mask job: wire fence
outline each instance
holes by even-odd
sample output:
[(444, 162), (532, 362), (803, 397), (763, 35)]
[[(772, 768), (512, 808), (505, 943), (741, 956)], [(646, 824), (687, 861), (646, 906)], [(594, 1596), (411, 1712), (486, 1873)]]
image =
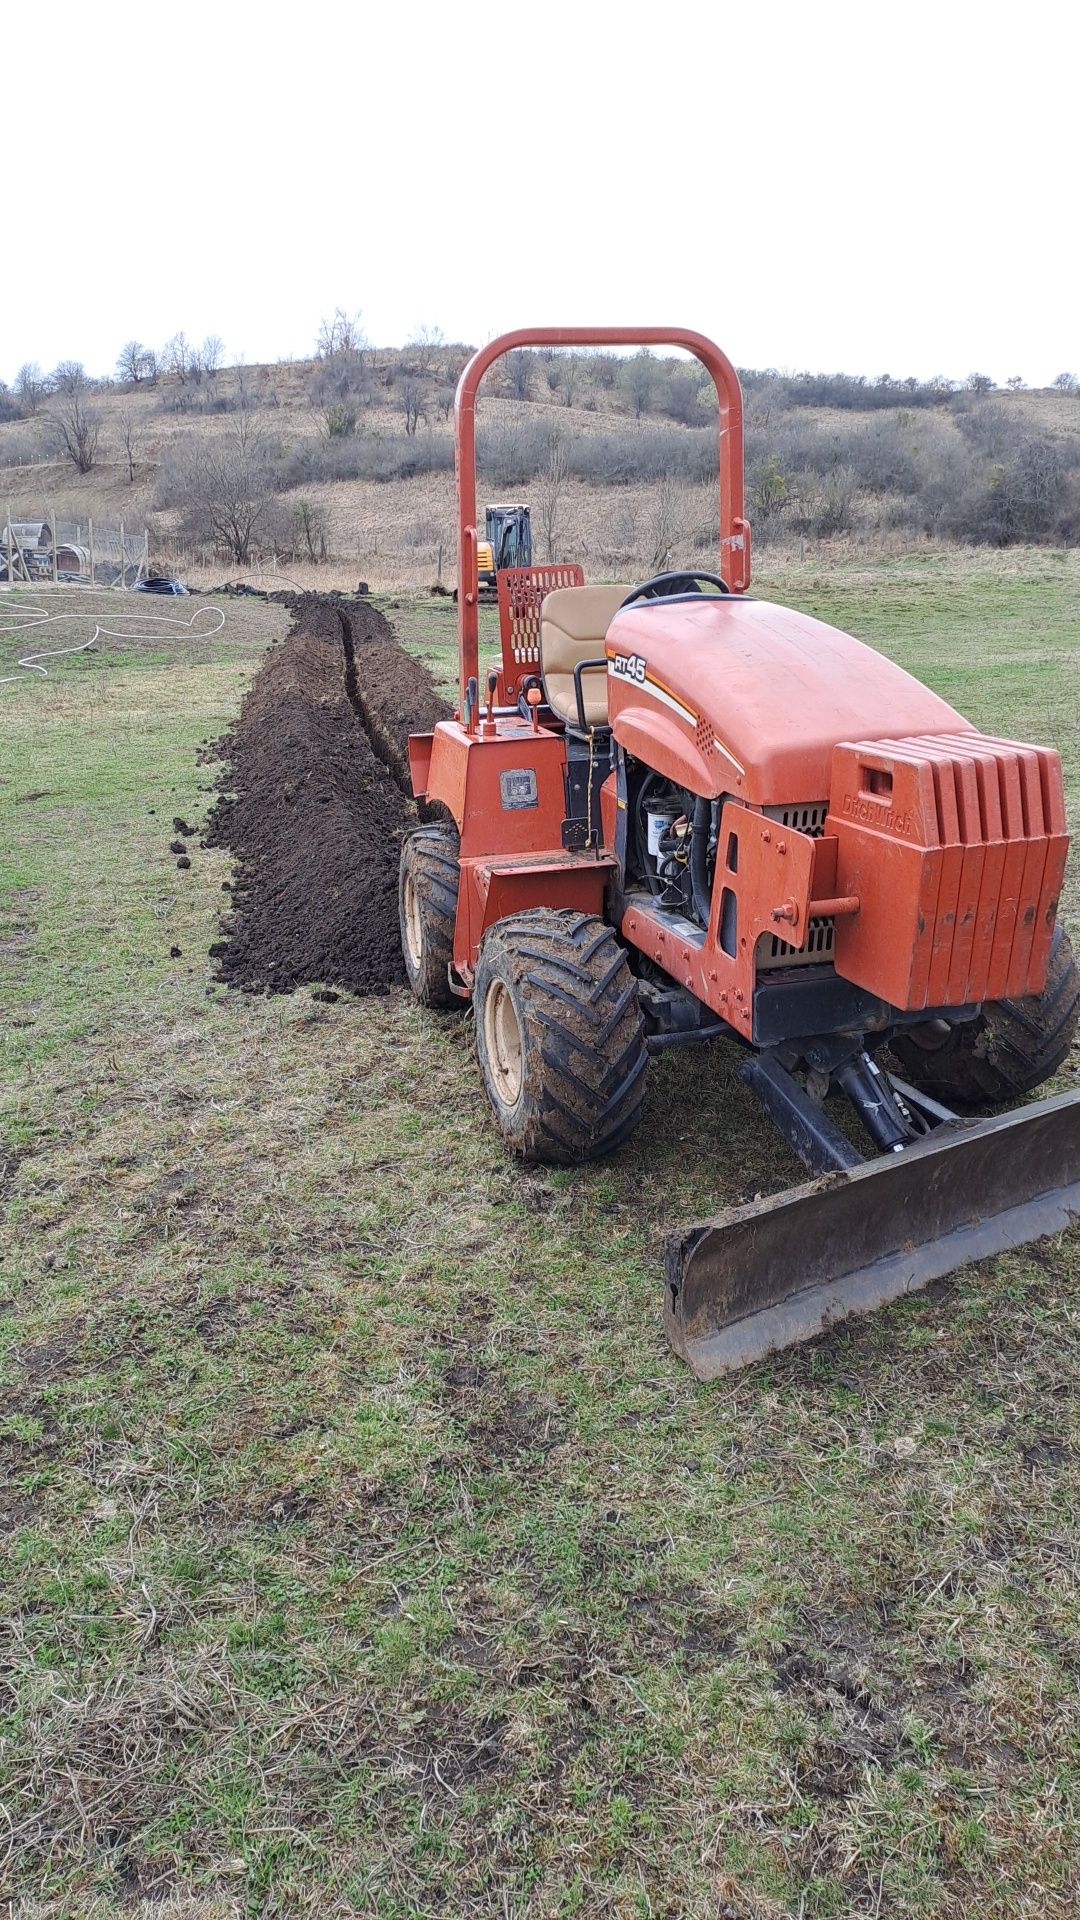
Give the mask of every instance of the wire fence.
[(149, 537), (146, 529), (99, 522), (89, 517), (86, 521), (60, 519), (48, 513), (42, 520), (15, 519), (8, 508), (0, 521), (0, 585), (80, 584), (89, 586), (130, 588), (149, 573)]

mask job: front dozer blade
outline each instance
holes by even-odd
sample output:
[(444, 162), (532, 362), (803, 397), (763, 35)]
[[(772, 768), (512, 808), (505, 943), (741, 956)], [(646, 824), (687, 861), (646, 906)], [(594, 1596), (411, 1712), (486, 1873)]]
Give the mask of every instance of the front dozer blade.
[(870, 1311), (974, 1260), (1006, 1251), (1080, 1222), (1080, 1093), (1072, 1091), (993, 1119), (951, 1123), (910, 1147), (727, 1213), (668, 1238), (666, 1261), (666, 1329), (672, 1345), (700, 1379), (714, 1378), (816, 1335), (851, 1315)]

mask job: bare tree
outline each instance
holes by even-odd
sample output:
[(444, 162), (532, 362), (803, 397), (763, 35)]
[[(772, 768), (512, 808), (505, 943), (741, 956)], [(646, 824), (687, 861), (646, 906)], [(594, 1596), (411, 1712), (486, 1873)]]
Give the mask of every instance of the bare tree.
[(192, 351), (184, 333), (180, 331), (168, 341), (162, 351), (162, 363), (165, 371), (175, 377), (182, 387), (186, 384), (190, 376)]
[(246, 414), (241, 412), (228, 436), (196, 441), (180, 474), (180, 501), (188, 529), (196, 538), (209, 538), (241, 566), (249, 563), (255, 534), (270, 510), (273, 496), (266, 449), (261, 435)]
[(137, 414), (130, 407), (124, 409), (119, 416), (120, 435), (128, 467), (129, 483), (134, 483), (135, 475), (135, 458), (142, 441), (142, 425)]
[(306, 499), (302, 499), (293, 503), (291, 514), (295, 550), (314, 565), (327, 558), (329, 525), (326, 509), (320, 504)]
[(990, 376), (979, 373), (971, 373), (965, 383), (968, 390), (980, 395), (985, 394), (992, 390), (994, 383)]
[(203, 371), (211, 380), (221, 367), (224, 355), (224, 344), (221, 338), (215, 334), (208, 334), (202, 342), (198, 356)]
[(137, 340), (131, 340), (122, 347), (117, 363), (117, 377), (131, 385), (138, 385), (145, 380), (151, 382), (156, 379), (157, 367), (156, 354)]
[(1061, 392), (1074, 394), (1080, 391), (1080, 381), (1074, 373), (1068, 372), (1061, 372), (1052, 382), (1053, 387)]
[(561, 353), (556, 362), (552, 384), (562, 395), (564, 404), (567, 408), (572, 407), (581, 372), (581, 362), (578, 355), (570, 353)]
[(1023, 390), (1025, 386), (1024, 378), (1018, 374), (1007, 378), (1006, 385), (1009, 390), (1015, 392)]
[(411, 371), (406, 371), (399, 388), (399, 404), (402, 411), (407, 437), (416, 433), (420, 419), (426, 417), (426, 396), (423, 382), (419, 375)]
[(407, 343), (404, 350), (410, 364), (421, 374), (426, 375), (431, 374), (440, 350), (445, 344), (444, 336), (440, 328), (422, 325), (417, 330), (413, 339)]
[(544, 539), (547, 562), (556, 563), (559, 558), (558, 548), (562, 505), (569, 473), (569, 460), (563, 437), (558, 428), (554, 428), (548, 436), (548, 457), (546, 466), (539, 476), (536, 492), (537, 513)]
[(67, 396), (84, 395), (89, 391), (91, 383), (81, 362), (70, 360), (59, 362), (50, 377), (48, 384), (53, 391)]
[(30, 416), (36, 413), (47, 392), (47, 382), (37, 362), (25, 364), (19, 369), (15, 379), (14, 390), (24, 414)]
[(650, 546), (648, 566), (650, 574), (664, 572), (669, 564), (676, 537), (677, 519), (676, 495), (671, 480), (664, 478), (657, 487), (652, 497), (647, 526), (647, 535)]
[(320, 323), (317, 344), (317, 357), (329, 360), (342, 353), (353, 353), (362, 354), (369, 344), (360, 325), (360, 311), (350, 315), (344, 308), (338, 306), (330, 320), (324, 317)]
[(81, 384), (73, 378), (68, 386), (60, 390), (60, 403), (51, 417), (57, 446), (72, 462), (79, 473), (85, 475), (92, 470), (97, 456), (100, 430), (96, 416), (87, 408), (85, 379)]
[(519, 401), (530, 400), (532, 389), (533, 361), (534, 356), (524, 349), (515, 349), (503, 357), (503, 368), (511, 394)]

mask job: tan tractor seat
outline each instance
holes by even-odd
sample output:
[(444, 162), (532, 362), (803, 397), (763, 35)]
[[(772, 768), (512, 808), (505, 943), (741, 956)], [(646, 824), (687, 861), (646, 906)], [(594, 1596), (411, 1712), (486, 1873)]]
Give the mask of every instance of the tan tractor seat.
[[(548, 702), (557, 715), (568, 725), (579, 725), (573, 670), (580, 661), (604, 659), (607, 628), (630, 589), (624, 585), (599, 584), (555, 589), (544, 597), (541, 610), (540, 656), (541, 674)], [(585, 718), (589, 729), (607, 725), (607, 668), (587, 671), (581, 677)]]

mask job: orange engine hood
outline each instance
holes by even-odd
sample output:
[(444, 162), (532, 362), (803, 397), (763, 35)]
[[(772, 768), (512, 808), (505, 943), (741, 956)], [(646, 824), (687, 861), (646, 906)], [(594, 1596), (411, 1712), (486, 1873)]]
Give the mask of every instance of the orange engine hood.
[[(842, 741), (975, 730), (945, 701), (867, 645), (815, 618), (765, 601), (731, 597), (642, 603), (617, 613), (607, 632), (609, 715), (617, 739), (627, 748), (711, 798), (727, 790), (754, 804), (764, 806), (823, 800), (829, 795), (833, 748)], [(647, 751), (651, 740), (664, 744), (659, 755)]]

